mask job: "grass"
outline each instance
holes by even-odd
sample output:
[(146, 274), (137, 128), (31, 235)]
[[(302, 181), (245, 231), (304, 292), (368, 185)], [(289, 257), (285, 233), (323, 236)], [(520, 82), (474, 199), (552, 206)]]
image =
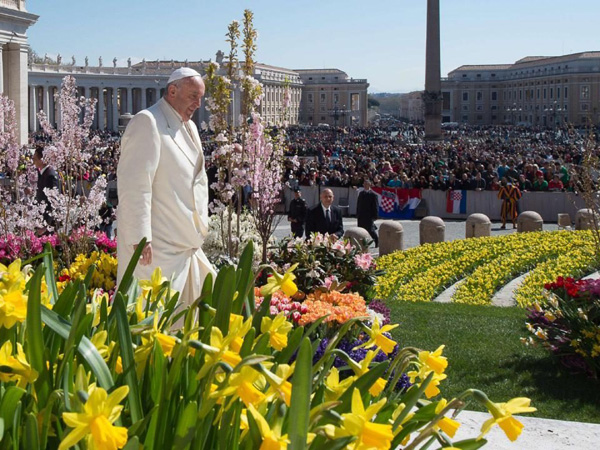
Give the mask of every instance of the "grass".
[[(486, 392), (492, 401), (501, 402), (516, 397), (529, 397), (538, 410), (530, 416), (573, 421), (600, 423), (600, 381), (588, 378), (582, 375), (573, 375), (562, 369), (546, 350), (539, 348), (525, 347), (520, 341), (520, 337), (527, 337), (528, 333), (525, 327), (525, 310), (518, 308), (503, 308), (488, 306), (395, 301), (387, 303), (391, 310), (391, 322), (401, 324), (391, 332), (401, 347), (413, 346), (432, 351), (442, 344), (446, 345), (444, 355), (448, 357), (449, 365), (447, 371), (448, 377), (441, 385), (442, 395), (449, 399), (469, 388), (477, 388)], [(485, 410), (478, 404), (472, 401), (466, 408), (472, 410)]]

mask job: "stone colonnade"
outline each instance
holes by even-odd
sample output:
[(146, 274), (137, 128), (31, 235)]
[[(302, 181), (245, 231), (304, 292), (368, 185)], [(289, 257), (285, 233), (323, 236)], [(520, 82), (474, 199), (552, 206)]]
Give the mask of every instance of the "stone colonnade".
[[(164, 92), (164, 87), (121, 87), (118, 83), (108, 84), (103, 83), (95, 85), (78, 80), (78, 94), (87, 98), (93, 98), (97, 100), (94, 120), (92, 125), (93, 129), (117, 131), (119, 127), (119, 117), (124, 114), (134, 114), (155, 104)], [(29, 83), (29, 131), (34, 132), (40, 130), (38, 112), (43, 111), (52, 125), (56, 126), (60, 125), (60, 118), (59, 103), (55, 97), (60, 90), (62, 78), (58, 78), (52, 83)]]

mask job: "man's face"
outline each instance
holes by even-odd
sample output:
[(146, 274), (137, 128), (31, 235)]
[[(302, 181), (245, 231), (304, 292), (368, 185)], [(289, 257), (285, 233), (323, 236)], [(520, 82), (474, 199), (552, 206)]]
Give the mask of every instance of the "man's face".
[(321, 193), (320, 198), (321, 202), (325, 208), (326, 208), (330, 207), (333, 202), (334, 198), (333, 192), (329, 190), (326, 190)]
[(205, 87), (201, 78), (197, 76), (184, 79), (182, 81), (179, 85), (169, 87), (169, 102), (177, 112), (181, 115), (183, 120), (186, 121), (190, 120), (194, 113), (200, 106), (202, 98), (205, 92)]

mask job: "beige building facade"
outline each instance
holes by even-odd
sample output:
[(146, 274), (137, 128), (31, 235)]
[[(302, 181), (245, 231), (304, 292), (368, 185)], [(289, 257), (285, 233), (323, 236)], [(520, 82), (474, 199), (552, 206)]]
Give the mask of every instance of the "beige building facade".
[(576, 126), (595, 125), (600, 124), (600, 52), (582, 52), (563, 56), (547, 57), (528, 56), (511, 64), (487, 65), (464, 65), (450, 72), (442, 82), (443, 103), (442, 110), (443, 122), (455, 122), (482, 125), (514, 124), (555, 128), (564, 124), (572, 124)]
[(424, 123), (424, 112), (423, 91), (415, 91), (410, 93), (402, 94), (400, 98), (399, 118), (412, 123)]
[(338, 69), (297, 69), (303, 88), (301, 97), (299, 122), (304, 124), (313, 125), (326, 124), (330, 126), (339, 126), (350, 127), (367, 125), (368, 96), (367, 92), (369, 85), (366, 79), (357, 79), (351, 78), (344, 72)]
[[(107, 64), (100, 58), (92, 63), (87, 59), (78, 62), (73, 58), (66, 62), (59, 56), (58, 61), (45, 60), (41, 63), (29, 62), (28, 82), (29, 114), (29, 131), (36, 132), (40, 127), (37, 112), (44, 111), (54, 125), (60, 124), (60, 113), (55, 97), (65, 76), (70, 75), (75, 78), (81, 95), (98, 99), (93, 128), (118, 131), (121, 116), (136, 113), (154, 104), (163, 95), (169, 75), (178, 67), (190, 67), (203, 74), (209, 61), (145, 61), (125, 67), (117, 67), (116, 59)], [(337, 112), (339, 126), (364, 126), (366, 122), (368, 83), (364, 80), (349, 79), (345, 73), (333, 68), (334, 75), (324, 80), (319, 79), (319, 84), (312, 84), (312, 76), (303, 76), (311, 70), (294, 70), (257, 63), (253, 75), (263, 86), (264, 95), (258, 110), (267, 125), (330, 123), (335, 125), (335, 112)], [(232, 93), (232, 118), (236, 124), (240, 121), (241, 107), (239, 86)], [(202, 122), (208, 122), (209, 116), (203, 105), (192, 119), (200, 126)], [(290, 92), (289, 105), (285, 107), (285, 91), (287, 85)], [(219, 52), (216, 59), (222, 63), (222, 59)], [(225, 75), (223, 66), (220, 71)]]

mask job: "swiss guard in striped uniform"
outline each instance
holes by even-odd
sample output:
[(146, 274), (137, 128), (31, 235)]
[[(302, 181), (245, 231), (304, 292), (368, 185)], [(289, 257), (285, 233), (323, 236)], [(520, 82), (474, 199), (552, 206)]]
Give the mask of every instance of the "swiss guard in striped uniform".
[(501, 229), (505, 229), (507, 218), (510, 217), (513, 224), (513, 228), (516, 228), (516, 221), (518, 214), (518, 202), (522, 195), (518, 187), (507, 181), (505, 177), (502, 180), (500, 189), (498, 193), (498, 198), (502, 201), (501, 214), (502, 224)]

